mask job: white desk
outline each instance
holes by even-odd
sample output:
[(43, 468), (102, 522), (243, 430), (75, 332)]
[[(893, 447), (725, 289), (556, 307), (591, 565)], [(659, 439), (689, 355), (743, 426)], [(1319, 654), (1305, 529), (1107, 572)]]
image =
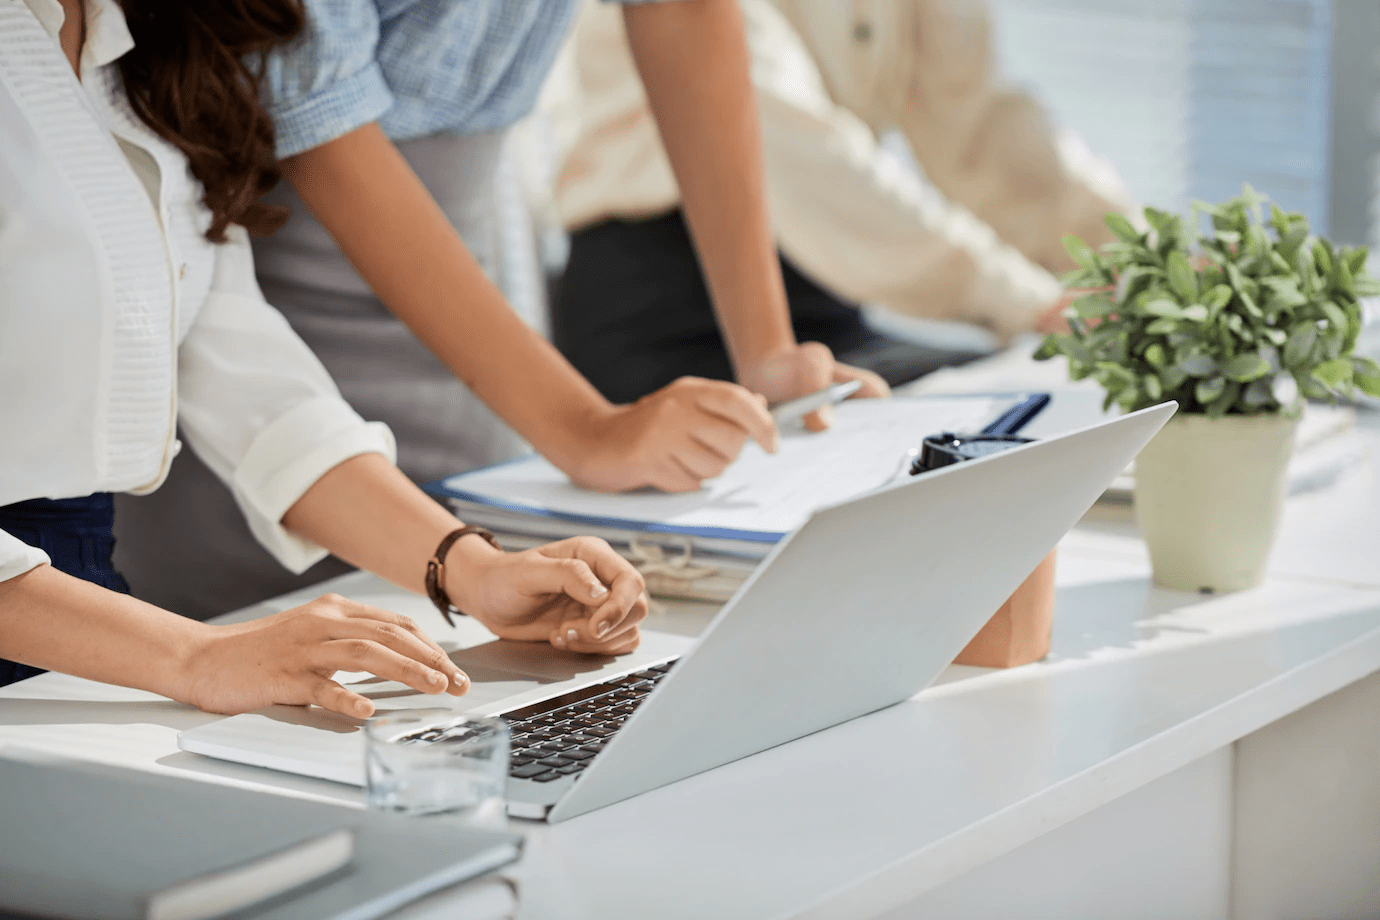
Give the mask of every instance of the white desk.
[[(1044, 663), (1004, 672), (952, 667), (935, 687), (900, 705), (554, 827), (514, 821), (530, 838), (522, 870), (524, 916), (542, 918), (988, 917), (1016, 909), (1024, 916), (1170, 917), (1375, 916), (1380, 908), (1380, 793), (1380, 677), (1380, 515), (1380, 465), (1373, 460), (1323, 493), (1292, 498), (1270, 580), (1256, 591), (1210, 598), (1153, 588), (1126, 509), (1098, 507), (1062, 544), (1054, 652)], [(49, 674), (0, 691), (0, 739), (146, 769), (358, 802), (358, 790), (195, 757), (176, 751), (175, 731), (216, 718), (145, 694)], [(351, 575), (334, 589), (393, 599), (392, 606), (431, 624), (427, 602)], [(711, 612), (704, 605), (678, 605), (649, 625), (694, 634)], [(440, 902), (414, 908), (411, 916), (445, 916)], [(1380, 446), (1380, 423), (1367, 419), (1372, 441)]]

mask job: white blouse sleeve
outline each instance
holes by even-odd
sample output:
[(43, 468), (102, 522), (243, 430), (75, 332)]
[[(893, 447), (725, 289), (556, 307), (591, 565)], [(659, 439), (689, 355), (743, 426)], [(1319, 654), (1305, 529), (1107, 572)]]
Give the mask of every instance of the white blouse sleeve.
[(32, 547), (1, 529), (0, 532), (0, 582), (16, 577), (40, 565), (51, 563), (49, 556), (42, 550)]
[(348, 458), (373, 451), (394, 460), (397, 452), (390, 430), (381, 423), (366, 423), (343, 399), (325, 369), (279, 313), (264, 301), (256, 282), (247, 234), (238, 225), (229, 229), (230, 241), (217, 247), (215, 276), (210, 294), (179, 350), (179, 421), (190, 446), (229, 487), (257, 539), (289, 570), (300, 573), (327, 554), (324, 549), (283, 529), (280, 520), (289, 508), (325, 473)]

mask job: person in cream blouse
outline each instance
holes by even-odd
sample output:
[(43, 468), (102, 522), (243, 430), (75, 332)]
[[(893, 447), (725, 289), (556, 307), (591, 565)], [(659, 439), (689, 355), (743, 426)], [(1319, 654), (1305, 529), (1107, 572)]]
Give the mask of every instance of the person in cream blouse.
[[(779, 250), (802, 277), (796, 317), (830, 303), (829, 317), (847, 314), (853, 304), (876, 304), (899, 314), (980, 324), (1003, 342), (1022, 332), (1059, 328), (1068, 299), (1054, 274), (1074, 267), (1061, 243), (1066, 232), (1097, 242), (1111, 238), (1102, 218), (1109, 210), (1133, 214), (1132, 202), (1116, 175), (1075, 139), (1052, 128), (1035, 99), (1001, 81), (986, 0), (888, 0), (871, 4), (826, 0), (741, 0), (765, 157), (766, 191)], [(694, 289), (694, 257), (677, 225), (681, 194), (658, 133), (622, 23), (602, 4), (587, 0), (540, 106), (559, 142), (552, 205), (572, 237), (570, 261), (552, 312), (553, 337), (573, 364), (602, 390), (626, 398), (639, 390), (614, 374), (622, 355), (633, 354), (662, 374), (708, 373), (716, 348), (709, 306)], [(879, 139), (889, 129), (903, 134), (924, 178)], [(664, 333), (668, 329), (697, 333), (694, 347)], [(667, 267), (689, 265), (691, 278)]]
[[(158, 488), (179, 449), (178, 422), (190, 445), (231, 488), (255, 535), (286, 567), (301, 570), (330, 551), (420, 592), (429, 555), (460, 523), (416, 489), (393, 465), (394, 444), (387, 427), (364, 421), (342, 400), (326, 371), (258, 291), (246, 232), (233, 224), (224, 244), (206, 239), (211, 214), (181, 152), (149, 129), (129, 107), (115, 62), (134, 45), (119, 3), (108, 0), (0, 0), (0, 524), (25, 503)], [(0, 657), (145, 689), (218, 711), (238, 711), (277, 702), (316, 703), (356, 715), (369, 715), (373, 704), (331, 680), (334, 670), (366, 668), (426, 692), (465, 692), (467, 680), (429, 637), (404, 617), (329, 597), (254, 623), (220, 627), (197, 623), (58, 572), (45, 551), (0, 528)], [(456, 604), (500, 635), (584, 651), (623, 652), (635, 647), (646, 604), (639, 575), (599, 540), (566, 541), (526, 553), (503, 553), (467, 534), (442, 558), (444, 587)]]

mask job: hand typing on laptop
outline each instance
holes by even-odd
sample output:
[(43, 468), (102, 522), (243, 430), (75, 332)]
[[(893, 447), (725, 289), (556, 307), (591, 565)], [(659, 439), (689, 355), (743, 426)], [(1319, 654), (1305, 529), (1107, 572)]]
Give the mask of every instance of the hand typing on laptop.
[[(327, 594), (311, 602), (276, 615), (233, 626), (187, 625), (196, 632), (185, 670), (187, 687), (175, 696), (208, 711), (227, 713), (250, 711), (273, 703), (312, 704), (357, 717), (368, 717), (374, 711), (371, 701), (331, 679), (336, 670), (363, 671), (403, 683), (421, 693), (462, 695), (470, 688), (469, 679), (411, 618)], [(640, 641), (639, 624), (648, 611), (643, 581), (637, 570), (602, 541), (591, 538), (572, 538), (524, 552), (504, 553), (474, 539), (462, 541), (464, 560), (453, 557), (446, 568), (448, 593), (456, 605), (502, 638), (526, 641), (548, 641), (556, 647), (576, 652), (621, 655), (634, 650)]]
[(185, 686), (169, 695), (208, 711), (230, 714), (254, 710), (271, 704), (314, 705), (364, 719), (374, 713), (374, 703), (331, 679), (335, 672), (365, 670), (385, 679), (398, 681), (422, 693), (461, 695), (469, 689), (470, 679), (452, 663), (446, 653), (408, 617), (328, 594), (301, 606), (268, 617), (230, 626), (188, 625), (195, 631), (182, 669)]

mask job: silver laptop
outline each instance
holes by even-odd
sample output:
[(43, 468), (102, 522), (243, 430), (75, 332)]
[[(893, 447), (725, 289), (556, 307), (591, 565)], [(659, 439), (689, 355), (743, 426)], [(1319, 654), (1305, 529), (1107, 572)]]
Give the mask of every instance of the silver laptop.
[[(651, 633), (635, 656), (600, 660), (533, 646), (491, 642), (455, 654), (482, 696), (458, 708), (505, 716), (514, 726), (514, 756), (508, 791), (511, 814), (559, 822), (905, 700), (931, 683), (1176, 409), (1170, 402), (1075, 432), (930, 472), (821, 510), (777, 546), (693, 644)], [(360, 722), (315, 709), (273, 707), (183, 731), (178, 742), (185, 751), (362, 785)], [(401, 689), (379, 705), (434, 706), (437, 700)], [(542, 660), (556, 671), (544, 678)]]

